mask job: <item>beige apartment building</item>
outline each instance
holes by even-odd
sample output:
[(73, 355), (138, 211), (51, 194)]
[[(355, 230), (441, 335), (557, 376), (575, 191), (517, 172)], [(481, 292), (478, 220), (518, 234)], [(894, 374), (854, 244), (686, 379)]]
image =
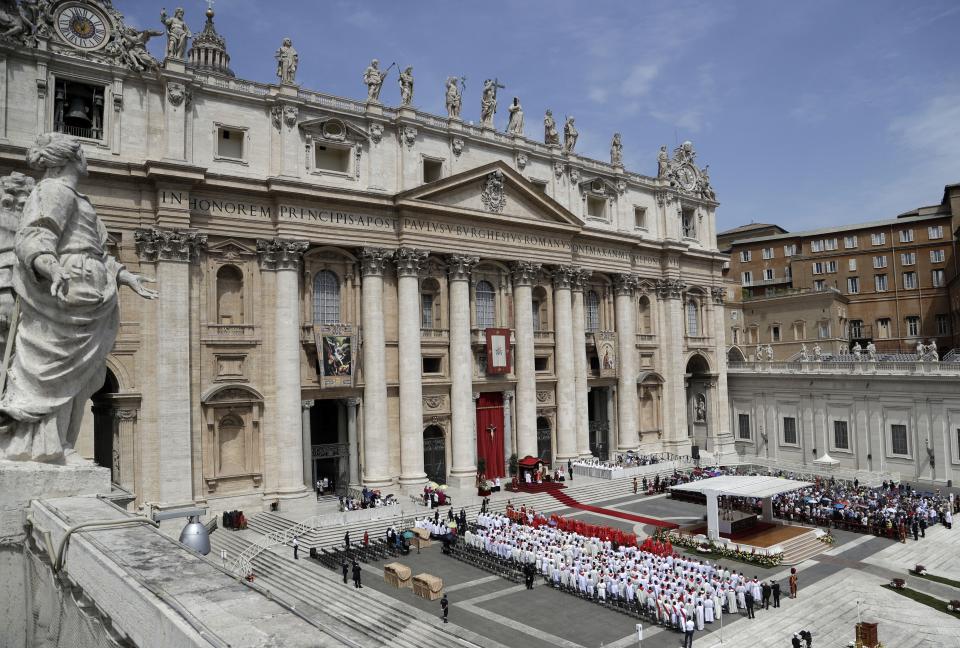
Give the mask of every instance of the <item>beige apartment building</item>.
[(718, 233), (718, 239), (729, 241), (729, 266), (724, 273), (731, 283), (740, 287), (739, 295), (727, 303), (727, 346), (737, 349), (730, 357), (750, 356), (758, 345), (772, 345), (775, 359), (788, 359), (800, 352), (801, 345), (819, 345), (825, 353), (838, 354), (856, 343), (874, 342), (879, 353), (914, 353), (918, 343), (935, 343), (942, 352), (956, 346), (960, 312), (957, 290), (956, 230), (960, 220), (960, 185), (946, 186), (941, 203), (908, 212), (891, 219), (800, 232), (755, 236), (749, 226), (742, 235), (736, 230)]

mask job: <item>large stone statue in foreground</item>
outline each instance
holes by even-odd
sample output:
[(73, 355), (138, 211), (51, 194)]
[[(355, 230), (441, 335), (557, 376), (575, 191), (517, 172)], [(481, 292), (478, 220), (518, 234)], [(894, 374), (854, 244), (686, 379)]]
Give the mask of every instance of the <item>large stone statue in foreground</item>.
[(0, 401), (0, 459), (57, 463), (84, 463), (74, 450), (86, 402), (104, 382), (106, 357), (112, 348), (119, 326), (118, 285), (127, 285), (144, 298), (155, 299), (159, 294), (143, 285), (149, 280), (130, 272), (106, 251), (107, 233), (88, 198), (77, 191), (78, 180), (88, 172), (80, 142), (60, 133), (43, 134), (26, 155), (30, 166), (45, 173), (26, 201), (14, 241), (13, 287), (19, 304), (20, 322), (11, 324), (13, 358), (5, 368), (5, 388)]

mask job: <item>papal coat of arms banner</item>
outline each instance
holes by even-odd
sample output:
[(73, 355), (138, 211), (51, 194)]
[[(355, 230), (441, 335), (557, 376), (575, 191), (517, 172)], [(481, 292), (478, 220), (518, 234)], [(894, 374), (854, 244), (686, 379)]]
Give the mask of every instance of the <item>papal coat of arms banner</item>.
[(610, 331), (594, 332), (594, 343), (597, 354), (600, 372), (600, 377), (617, 377), (618, 373), (617, 346), (617, 333)]
[(313, 327), (318, 354), (321, 388), (348, 387), (353, 385), (354, 365), (354, 351), (355, 341), (353, 327), (349, 325), (322, 325)]
[(510, 329), (502, 328), (485, 328), (486, 340), (487, 362), (486, 371), (488, 375), (507, 374), (511, 371), (510, 336)]

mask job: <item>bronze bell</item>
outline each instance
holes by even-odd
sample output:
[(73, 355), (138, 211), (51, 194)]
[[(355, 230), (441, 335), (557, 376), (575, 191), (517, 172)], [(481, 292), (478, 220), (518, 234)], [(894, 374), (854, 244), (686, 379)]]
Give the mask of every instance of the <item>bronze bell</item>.
[(73, 97), (70, 101), (69, 110), (65, 118), (74, 122), (82, 122), (82, 125), (89, 127), (91, 123), (91, 120), (89, 114), (89, 108), (83, 98), (79, 97)]

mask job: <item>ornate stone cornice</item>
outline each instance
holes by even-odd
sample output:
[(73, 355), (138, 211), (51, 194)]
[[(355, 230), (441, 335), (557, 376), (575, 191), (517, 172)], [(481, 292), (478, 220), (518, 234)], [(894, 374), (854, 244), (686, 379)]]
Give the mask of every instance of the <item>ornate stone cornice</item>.
[(657, 294), (660, 299), (680, 299), (687, 287), (685, 283), (678, 279), (658, 279), (656, 285)]
[(393, 252), (383, 248), (368, 247), (364, 248), (360, 251), (361, 265), (361, 271), (363, 276), (383, 276), (388, 261), (393, 258)]
[(510, 270), (514, 285), (518, 286), (531, 285), (536, 281), (542, 266), (541, 264), (527, 261), (516, 261), (510, 264)]
[(593, 271), (576, 266), (577, 270), (572, 279), (572, 290), (576, 292), (580, 292), (584, 290), (587, 280), (592, 276)]
[(715, 304), (719, 305), (723, 305), (726, 297), (726, 292), (724, 288), (720, 287), (711, 287), (710, 291), (712, 297)]
[(394, 258), (397, 268), (397, 275), (400, 277), (406, 276), (419, 277), (429, 253), (427, 251), (408, 247), (401, 247), (396, 252)]
[(580, 271), (579, 266), (568, 266), (562, 265), (555, 267), (552, 273), (552, 278), (555, 289), (570, 289), (575, 281)]
[(634, 290), (637, 288), (639, 279), (636, 275), (630, 274), (615, 274), (611, 277), (613, 278), (615, 293), (617, 295), (632, 295)]
[(141, 260), (150, 262), (161, 261), (174, 261), (189, 262), (196, 259), (200, 251), (207, 248), (207, 235), (191, 230), (163, 230), (152, 228), (135, 230), (134, 235), (136, 251)]
[(299, 262), (302, 255), (309, 247), (309, 243), (305, 241), (293, 241), (276, 238), (271, 239), (256, 239), (256, 247), (262, 269), (270, 270), (296, 270), (299, 266)]
[(473, 268), (479, 263), (479, 258), (474, 256), (462, 255), (451, 255), (447, 257), (447, 269), (449, 281), (469, 281), (471, 277)]

